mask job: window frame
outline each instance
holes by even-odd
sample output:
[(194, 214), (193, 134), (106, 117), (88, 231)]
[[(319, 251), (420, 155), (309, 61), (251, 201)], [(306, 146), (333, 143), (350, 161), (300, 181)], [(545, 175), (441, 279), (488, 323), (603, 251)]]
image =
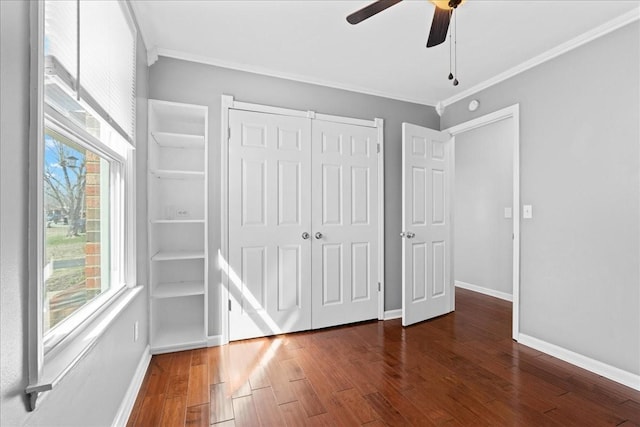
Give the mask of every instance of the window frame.
[[(30, 2), (31, 68), (29, 168), (28, 254), (29, 258), (27, 364), (29, 382), (25, 391), (28, 397), (29, 410), (34, 411), (40, 394), (53, 389), (94, 347), (116, 318), (142, 292), (142, 287), (136, 283), (136, 195), (135, 116), (133, 137), (114, 147), (96, 138), (45, 103), (44, 8), (44, 1)], [(44, 244), (46, 219), (44, 212), (44, 143), (45, 128), (51, 125), (73, 135), (72, 141), (88, 148), (109, 160), (110, 165), (118, 165), (110, 172), (111, 186), (111, 223), (118, 222), (117, 228), (112, 226), (110, 248), (113, 263), (116, 258), (119, 269), (116, 280), (122, 285), (111, 288), (70, 316), (74, 316), (86, 308), (90, 313), (81, 315), (82, 319), (65, 328), (65, 333), (55, 337), (45, 337), (43, 324), (44, 316)], [(119, 1), (127, 18), (134, 22), (133, 14), (128, 3)], [(109, 125), (109, 132), (121, 133), (101, 117), (97, 116), (103, 124)], [(134, 24), (134, 46), (138, 49), (137, 30)], [(82, 103), (93, 115), (96, 111), (86, 102)], [(116, 278), (111, 276), (110, 281), (115, 284)], [(120, 208), (115, 210), (114, 201)]]
[[(80, 136), (81, 129), (71, 130), (72, 123), (60, 115), (53, 116), (54, 112), (45, 105), (42, 147), (39, 148), (39, 154), (44, 156), (45, 145), (44, 138), (48, 128), (87, 150), (91, 151), (108, 161), (110, 166), (109, 177), (110, 182), (109, 207), (109, 216), (110, 228), (109, 233), (110, 243), (109, 247), (110, 265), (109, 289), (71, 314), (54, 327), (43, 333), (42, 342), (45, 357), (67, 338), (72, 337), (75, 329), (79, 327), (98, 312), (102, 306), (106, 304), (126, 286), (123, 273), (123, 228), (122, 222), (124, 219), (122, 213), (125, 208), (121, 195), (125, 184), (125, 178), (122, 172), (125, 166), (126, 158), (110, 150), (100, 141), (86, 133)], [(44, 268), (45, 239), (43, 238), (38, 249), (40, 270)], [(43, 297), (38, 301), (41, 305), (40, 312), (44, 314), (44, 304), (45, 284), (43, 279), (39, 284), (42, 288)], [(45, 227), (44, 210), (43, 206), (42, 220), (38, 222), (38, 227)]]

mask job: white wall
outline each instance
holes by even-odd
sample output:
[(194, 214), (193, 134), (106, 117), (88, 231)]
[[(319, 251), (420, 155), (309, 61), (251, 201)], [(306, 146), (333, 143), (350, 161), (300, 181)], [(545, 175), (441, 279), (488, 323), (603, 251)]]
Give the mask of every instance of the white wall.
[[(210, 186), (209, 208), (210, 216), (210, 254), (216, 255), (220, 244), (220, 176), (216, 174), (221, 161), (220, 142), (220, 96), (224, 94), (233, 95), (236, 100), (330, 114), (368, 119), (384, 118), (385, 158), (385, 277), (385, 310), (392, 310), (401, 308), (401, 240), (399, 236), (401, 225), (401, 123), (405, 121), (436, 129), (439, 125), (439, 119), (433, 107), (415, 104), (304, 83), (167, 58), (161, 58), (150, 69), (150, 98), (205, 105), (209, 106), (209, 123), (210, 147), (209, 154)], [(216, 262), (211, 259), (211, 287), (209, 308), (215, 308), (220, 305), (215, 299), (219, 286), (219, 274), (216, 270)], [(218, 314), (214, 310), (210, 314), (210, 335), (219, 333)]]
[(512, 295), (512, 278), (513, 264), (512, 245), (513, 219), (505, 219), (504, 208), (511, 208), (513, 203), (513, 119), (509, 118), (456, 135), (455, 140), (455, 151), (454, 250), (455, 280), (503, 294)]
[[(0, 154), (1, 167), (0, 172), (1, 227), (0, 246), (0, 352), (1, 356), (0, 401), (0, 426), (35, 425), (106, 426), (111, 424), (147, 345), (147, 298), (145, 292), (141, 293), (115, 321), (110, 329), (101, 337), (96, 346), (57, 387), (44, 398), (33, 413), (28, 413), (25, 391), (28, 380), (27, 364), (28, 304), (28, 218), (31, 211), (29, 205), (29, 145), (29, 101), (30, 87), (29, 2), (1, 0), (0, 5)], [(137, 126), (138, 144), (146, 147), (146, 108), (148, 69), (145, 62), (144, 46), (139, 38), (138, 75), (138, 119)], [(146, 168), (138, 171), (140, 176), (138, 190), (143, 196), (145, 192)], [(133, 344), (133, 322), (140, 321), (140, 338)], [(142, 254), (146, 240), (145, 226), (139, 228), (138, 240), (143, 242)], [(141, 282), (145, 277), (145, 267), (139, 270)]]
[(620, 29), (474, 95), (481, 103), (480, 109), (472, 113), (467, 110), (468, 98), (447, 107), (441, 121), (443, 129), (516, 103), (520, 104), (521, 203), (533, 205), (533, 219), (521, 221), (521, 303), (520, 320), (521, 332), (636, 375), (640, 373), (640, 27), (637, 21)]

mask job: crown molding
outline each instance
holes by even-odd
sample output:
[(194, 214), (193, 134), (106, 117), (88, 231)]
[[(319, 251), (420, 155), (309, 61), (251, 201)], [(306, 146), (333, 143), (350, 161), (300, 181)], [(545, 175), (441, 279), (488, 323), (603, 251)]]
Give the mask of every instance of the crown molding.
[(192, 54), (187, 52), (162, 48), (158, 47), (156, 51), (157, 56), (165, 57), (230, 69), (289, 80), (354, 92), (362, 94), (369, 95), (433, 107), (436, 103), (432, 100), (399, 96), (389, 92), (372, 90), (367, 88), (310, 77), (271, 69), (209, 57)]
[(616, 30), (634, 22), (640, 19), (640, 6), (581, 35), (574, 38), (514, 67), (468, 89), (439, 102), (443, 108), (487, 88), (497, 84), (514, 76), (559, 56)]

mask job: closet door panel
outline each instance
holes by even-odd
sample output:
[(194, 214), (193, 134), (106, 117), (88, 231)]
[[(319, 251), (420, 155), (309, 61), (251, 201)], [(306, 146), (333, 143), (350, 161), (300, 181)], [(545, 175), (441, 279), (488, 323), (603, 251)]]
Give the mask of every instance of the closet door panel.
[(312, 328), (319, 328), (377, 318), (378, 303), (377, 274), (378, 228), (377, 201), (377, 129), (319, 120), (312, 120), (312, 235), (313, 239), (312, 260)]
[(230, 298), (229, 335), (231, 340), (235, 340), (311, 329), (311, 295), (308, 279), (311, 275), (311, 240), (302, 238), (303, 233), (310, 232), (311, 200), (309, 192), (311, 176), (310, 170), (311, 140), (310, 119), (236, 110), (229, 110), (230, 141), (229, 146), (229, 291)]

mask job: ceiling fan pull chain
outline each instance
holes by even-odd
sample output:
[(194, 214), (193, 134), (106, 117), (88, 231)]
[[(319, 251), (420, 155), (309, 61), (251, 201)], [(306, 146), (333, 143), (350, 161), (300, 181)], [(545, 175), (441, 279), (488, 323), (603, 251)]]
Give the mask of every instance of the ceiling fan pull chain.
[[(454, 9), (453, 8), (452, 12), (454, 20), (454, 71), (456, 76), (458, 75), (457, 68), (457, 15), (454, 11), (456, 10)], [(459, 82), (457, 78), (458, 77), (456, 77), (453, 82), (453, 86), (458, 86)]]
[(449, 27), (449, 48), (450, 52), (449, 71), (448, 80), (453, 80), (454, 77), (452, 71), (452, 29), (453, 28)]

